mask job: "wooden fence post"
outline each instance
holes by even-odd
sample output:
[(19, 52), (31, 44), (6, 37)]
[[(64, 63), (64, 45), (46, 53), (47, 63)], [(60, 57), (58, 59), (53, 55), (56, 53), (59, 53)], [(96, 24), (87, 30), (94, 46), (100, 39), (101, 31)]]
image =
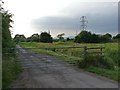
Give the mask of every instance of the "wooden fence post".
[(87, 46), (84, 46), (84, 61), (86, 59), (87, 55)]

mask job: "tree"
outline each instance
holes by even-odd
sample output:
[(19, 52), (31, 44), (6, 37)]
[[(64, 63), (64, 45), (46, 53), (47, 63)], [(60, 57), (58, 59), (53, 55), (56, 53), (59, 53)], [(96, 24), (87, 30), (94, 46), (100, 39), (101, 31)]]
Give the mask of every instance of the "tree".
[(62, 34), (58, 34), (57, 37), (58, 38), (60, 39), (58, 40), (63, 40), (64, 39), (63, 35), (64, 37), (65, 33), (60, 33)]
[(39, 42), (40, 41), (40, 37), (37, 32), (36, 34), (34, 34), (26, 39), (27, 42)]
[(104, 34), (108, 36), (109, 36), (110, 40), (112, 37), (112, 35), (108, 33)]
[(29, 37), (25, 40), (28, 42), (31, 42), (31, 40), (32, 42), (31, 37)]
[(0, 1), (0, 15), (2, 15), (2, 48), (10, 48), (14, 46), (14, 44), (12, 40), (10, 29), (12, 27), (10, 23), (13, 23), (12, 16), (14, 15), (12, 14), (7, 11), (6, 11), (3, 9), (1, 4), (4, 2)]
[(65, 40), (69, 41), (71, 39), (69, 37)]
[(93, 43), (99, 43), (100, 41), (99, 35), (95, 34), (91, 34), (90, 42)]
[(112, 38), (114, 39), (120, 39), (120, 34), (117, 34), (117, 35)]
[(19, 42), (25, 42), (26, 41), (26, 37), (24, 35), (16, 34), (14, 38), (13, 39), (14, 41), (18, 43)]
[(34, 42), (39, 42), (39, 35), (37, 34), (33, 34), (31, 37), (31, 41)]
[(90, 43), (91, 42), (90, 37), (91, 39), (91, 32), (85, 31), (81, 31), (75, 38), (75, 42), (80, 43)]
[(75, 37), (75, 41), (73, 42), (82, 43), (98, 43), (102, 42), (103, 43), (111, 42), (112, 36), (111, 34), (107, 33), (104, 35), (98, 35), (94, 33), (93, 34), (90, 32), (86, 31), (82, 31)]
[(107, 33), (108, 34), (101, 35), (100, 38), (100, 42), (105, 43), (110, 42), (112, 37), (112, 35)]
[(50, 34), (46, 32), (42, 32), (40, 36), (40, 42), (48, 43), (52, 43), (53, 41), (53, 40)]

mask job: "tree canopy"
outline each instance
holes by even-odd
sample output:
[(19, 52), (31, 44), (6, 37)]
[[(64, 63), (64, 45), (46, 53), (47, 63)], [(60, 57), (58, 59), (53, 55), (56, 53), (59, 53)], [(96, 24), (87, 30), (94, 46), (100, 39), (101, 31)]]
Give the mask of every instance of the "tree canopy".
[(40, 41), (39, 34), (37, 33), (35, 34), (34, 34), (30, 37), (27, 38), (27, 41), (35, 42), (39, 42)]
[(112, 35), (108, 33), (107, 33), (104, 35), (98, 35), (94, 33), (92, 33), (88, 31), (84, 31), (86, 30), (82, 31), (75, 37), (75, 42), (80, 43), (106, 43), (111, 41), (112, 37)]
[(120, 34), (117, 34), (117, 35), (112, 38), (114, 39), (120, 39)]
[(75, 38), (75, 42), (80, 43), (88, 43), (92, 40), (90, 40), (91, 36), (91, 32), (85, 31), (81, 31)]
[(26, 37), (24, 35), (16, 34), (14, 38), (12, 39), (16, 42), (25, 42), (26, 41)]
[[(10, 23), (13, 23), (12, 16), (14, 15), (10, 13), (9, 12), (4, 10), (1, 4), (0, 6), (0, 13), (2, 16), (2, 47), (5, 48), (9, 48), (14, 46), (11, 35), (10, 28), (11, 27), (12, 27)], [(3, 3), (1, 0), (0, 2)]]
[(40, 35), (40, 42), (48, 43), (52, 43), (53, 41), (53, 40), (50, 34), (46, 32), (42, 32)]
[(57, 37), (58, 39), (59, 37), (59, 40), (65, 39), (62, 37), (66, 34), (64, 33), (60, 33), (62, 34), (58, 34)]

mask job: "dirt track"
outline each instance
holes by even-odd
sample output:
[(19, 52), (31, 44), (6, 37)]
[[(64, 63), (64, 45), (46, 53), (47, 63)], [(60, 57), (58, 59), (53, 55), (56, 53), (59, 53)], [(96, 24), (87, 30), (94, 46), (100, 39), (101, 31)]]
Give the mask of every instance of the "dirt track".
[(18, 49), (19, 47), (19, 64), (20, 62), (24, 70), (23, 69), (23, 73), (21, 73), (17, 80), (14, 81), (10, 87), (13, 88), (117, 88), (118, 86), (119, 85), (115, 82), (106, 78), (87, 72), (84, 71), (70, 65), (62, 61), (55, 58), (56, 57), (46, 55), (29, 52), (30, 51), (20, 48), (22, 47), (17, 46)]

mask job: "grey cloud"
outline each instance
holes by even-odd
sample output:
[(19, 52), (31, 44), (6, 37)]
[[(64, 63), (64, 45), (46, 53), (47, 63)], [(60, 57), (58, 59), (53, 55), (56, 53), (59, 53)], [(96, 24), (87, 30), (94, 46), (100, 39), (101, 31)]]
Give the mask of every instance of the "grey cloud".
[(77, 20), (77, 18), (63, 17), (58, 17), (60, 16), (56, 17), (44, 17), (33, 21), (33, 23), (34, 27), (39, 28), (46, 27), (52, 29), (57, 29), (61, 30), (59, 29), (66, 30), (71, 30), (72, 28), (72, 30), (76, 28), (78, 28), (79, 24), (79, 20)]
[(88, 24), (88, 29), (92, 31), (91, 32), (99, 33), (103, 33), (107, 32), (111, 33), (113, 32), (117, 32), (118, 28), (118, 21), (117, 10), (115, 9), (119, 8), (114, 4), (116, 3), (87, 3), (82, 4), (82, 7), (80, 3), (71, 5), (71, 6), (63, 10), (62, 13), (64, 13), (68, 16), (51, 16), (40, 18), (37, 19), (32, 22), (33, 27), (37, 28), (38, 29), (43, 28), (47, 28), (51, 29), (51, 32), (54, 28), (54, 32), (56, 30), (61, 30), (65, 31), (72, 32), (76, 30), (79, 30), (80, 28), (80, 17), (84, 15), (86, 16), (89, 23)]

